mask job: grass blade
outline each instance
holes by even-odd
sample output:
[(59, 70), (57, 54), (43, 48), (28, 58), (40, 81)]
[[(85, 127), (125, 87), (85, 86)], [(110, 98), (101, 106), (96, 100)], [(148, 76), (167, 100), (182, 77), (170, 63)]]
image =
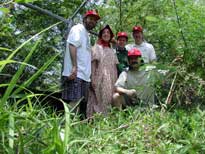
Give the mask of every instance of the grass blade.
[(7, 51), (12, 52), (13, 50), (7, 48), (1, 47), (0, 46), (0, 50), (5, 51)]
[[(8, 87), (7, 88), (5, 93), (3, 97), (1, 102), (0, 107), (2, 107), (7, 100), (11, 94), (11, 93), (17, 82), (19, 78), (22, 74), (25, 67), (25, 65), (21, 65), (17, 72), (15, 74), (12, 78)], [(27, 63), (31, 57), (33, 53), (36, 49), (36, 48), (40, 41), (37, 41), (34, 46), (26, 57), (24, 61), (24, 63)]]
[(65, 129), (64, 142), (63, 141), (64, 147), (63, 145), (64, 149), (64, 154), (68, 153), (65, 151), (67, 151), (67, 147), (69, 139), (70, 129), (70, 114), (69, 109), (66, 103), (63, 103), (65, 111)]
[(10, 113), (9, 118), (9, 146), (12, 150), (14, 146), (14, 117), (12, 113)]
[[(58, 22), (54, 24), (41, 31), (33, 36), (23, 43), (15, 50), (12, 52), (12, 55), (11, 53), (7, 59), (8, 60), (12, 59), (15, 54), (24, 46), (33, 39), (37, 37), (44, 32), (47, 31), (52, 28), (56, 26), (61, 23), (63, 22)], [(0, 72), (2, 72), (3, 68), (4, 70), (5, 65), (4, 65), (0, 67)]]
[[(26, 81), (21, 85), (21, 87), (26, 87), (30, 85), (37, 77), (45, 71), (48, 67), (55, 59), (60, 53), (59, 53), (54, 56), (42, 66), (39, 70)], [(20, 92), (21, 90), (22, 92), (22, 88), (20, 88), (20, 87), (16, 89), (13, 93), (14, 95)]]

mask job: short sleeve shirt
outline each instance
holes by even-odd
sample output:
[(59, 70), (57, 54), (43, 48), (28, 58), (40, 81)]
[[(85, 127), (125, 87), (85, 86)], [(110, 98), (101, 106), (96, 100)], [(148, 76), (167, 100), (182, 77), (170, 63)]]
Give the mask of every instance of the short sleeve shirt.
[(145, 71), (123, 71), (120, 75), (118, 79), (115, 84), (116, 87), (121, 87), (127, 89), (135, 89), (137, 93), (137, 97), (146, 102), (149, 102), (154, 103), (154, 90), (149, 83), (150, 77), (150, 76), (149, 72)]
[(117, 66), (118, 70), (118, 74), (119, 74), (128, 67), (128, 60), (127, 53), (128, 55), (126, 48), (121, 49), (117, 48), (116, 49), (116, 53), (119, 63)]
[(154, 60), (156, 60), (156, 54), (154, 48), (152, 44), (146, 42), (142, 42), (140, 45), (134, 44), (130, 44), (126, 45), (126, 49), (129, 50), (133, 48), (136, 48), (140, 50), (142, 55), (142, 57), (145, 63), (149, 63)]
[(72, 68), (72, 63), (69, 48), (69, 44), (70, 44), (74, 45), (77, 49), (77, 77), (85, 81), (90, 82), (91, 70), (91, 47), (89, 38), (88, 33), (83, 24), (78, 24), (74, 26), (71, 29), (67, 39), (66, 50), (64, 57), (64, 66), (62, 75), (64, 76), (68, 76), (71, 74)]

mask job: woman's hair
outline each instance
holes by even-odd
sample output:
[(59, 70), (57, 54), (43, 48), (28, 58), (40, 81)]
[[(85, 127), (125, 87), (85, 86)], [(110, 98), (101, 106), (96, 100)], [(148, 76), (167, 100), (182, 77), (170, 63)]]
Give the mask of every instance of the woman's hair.
[(108, 29), (110, 32), (110, 36), (111, 34), (110, 41), (114, 36), (114, 35), (109, 25), (107, 25), (101, 29), (98, 35), (99, 38), (102, 38), (102, 34), (105, 29)]

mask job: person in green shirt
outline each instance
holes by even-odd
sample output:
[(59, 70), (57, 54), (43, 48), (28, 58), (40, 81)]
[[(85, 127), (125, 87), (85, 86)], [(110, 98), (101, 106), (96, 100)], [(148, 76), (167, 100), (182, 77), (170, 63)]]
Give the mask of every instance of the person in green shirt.
[(127, 49), (126, 51), (125, 45), (126, 45), (128, 40), (128, 36), (126, 32), (118, 32), (117, 37), (117, 41), (116, 54), (118, 58), (119, 64), (117, 65), (118, 73), (118, 77), (120, 73), (125, 70), (128, 66)]
[(119, 77), (115, 84), (115, 92), (113, 95), (113, 106), (118, 107), (116, 108), (122, 109), (123, 106), (133, 105), (140, 101), (140, 102), (151, 105), (154, 104), (154, 90), (152, 86), (150, 84), (151, 80), (150, 71), (142, 70), (140, 68), (143, 62), (142, 58), (141, 57), (141, 53), (138, 49), (134, 48), (128, 51), (129, 71), (128, 69), (122, 72)]

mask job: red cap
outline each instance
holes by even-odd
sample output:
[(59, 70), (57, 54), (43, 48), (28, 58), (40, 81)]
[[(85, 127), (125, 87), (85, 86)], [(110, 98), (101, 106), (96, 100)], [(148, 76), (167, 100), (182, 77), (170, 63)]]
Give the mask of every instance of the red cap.
[(139, 50), (136, 48), (132, 48), (132, 49), (128, 51), (128, 58), (130, 56), (134, 56), (141, 57), (141, 53), (140, 50)]
[(94, 10), (89, 10), (84, 14), (84, 18), (88, 16), (95, 16), (97, 19), (98, 21), (100, 18), (100, 17), (98, 13)]
[(128, 39), (128, 36), (126, 32), (118, 32), (117, 36), (117, 40), (119, 37), (126, 37), (124, 38)]
[(143, 32), (143, 28), (140, 26), (134, 26), (133, 28), (133, 32), (136, 31)]

